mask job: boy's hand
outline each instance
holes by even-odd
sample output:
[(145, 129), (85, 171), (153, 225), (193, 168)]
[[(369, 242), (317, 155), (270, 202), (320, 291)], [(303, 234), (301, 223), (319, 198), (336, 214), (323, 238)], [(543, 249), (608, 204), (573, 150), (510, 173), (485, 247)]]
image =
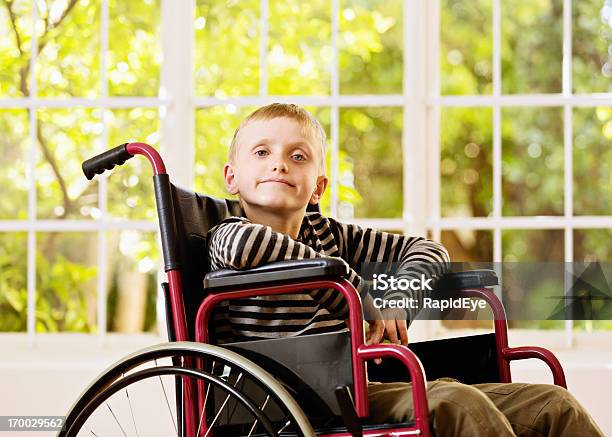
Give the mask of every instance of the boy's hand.
[(384, 322), (386, 337), (391, 343), (397, 344), (408, 345), (408, 333), (407, 314), (405, 310), (400, 308), (386, 308), (382, 310), (382, 318)]

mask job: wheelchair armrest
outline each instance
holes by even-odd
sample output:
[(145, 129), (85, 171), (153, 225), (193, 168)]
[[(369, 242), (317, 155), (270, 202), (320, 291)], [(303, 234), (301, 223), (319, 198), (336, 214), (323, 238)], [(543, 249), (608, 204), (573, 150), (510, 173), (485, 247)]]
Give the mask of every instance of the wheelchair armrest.
[(447, 273), (440, 278), (436, 285), (436, 289), (442, 291), (451, 291), (472, 288), (487, 288), (499, 285), (499, 281), (495, 271), (494, 270), (480, 269), (482, 270), (477, 270), (458, 272), (453, 272)]
[(541, 347), (533, 346), (525, 346), (521, 347), (509, 347), (502, 350), (502, 354), (505, 360), (509, 361), (527, 359), (533, 358), (542, 360), (548, 365), (553, 375), (553, 380), (554, 384), (567, 389), (567, 386), (564, 371), (557, 357), (549, 350)]
[(238, 286), (259, 285), (263, 283), (270, 283), (282, 281), (293, 280), (313, 279), (332, 276), (342, 278), (348, 276), (349, 270), (348, 264), (342, 258), (327, 258), (326, 257), (310, 259), (281, 261), (267, 264), (246, 270), (234, 270), (226, 269), (214, 271), (207, 274), (204, 278), (204, 287), (207, 288), (233, 287)]

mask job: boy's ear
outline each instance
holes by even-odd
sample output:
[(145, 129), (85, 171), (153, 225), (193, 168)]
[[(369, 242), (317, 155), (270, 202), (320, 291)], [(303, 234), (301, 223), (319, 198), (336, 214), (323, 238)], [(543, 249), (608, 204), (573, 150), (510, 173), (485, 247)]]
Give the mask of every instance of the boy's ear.
[(229, 163), (224, 165), (224, 180), (227, 191), (231, 194), (234, 195), (238, 194), (238, 188), (236, 182), (235, 170), (231, 164)]
[(309, 201), (309, 203), (314, 205), (319, 203), (320, 200), (324, 193), (329, 181), (326, 176), (318, 176), (315, 189)]

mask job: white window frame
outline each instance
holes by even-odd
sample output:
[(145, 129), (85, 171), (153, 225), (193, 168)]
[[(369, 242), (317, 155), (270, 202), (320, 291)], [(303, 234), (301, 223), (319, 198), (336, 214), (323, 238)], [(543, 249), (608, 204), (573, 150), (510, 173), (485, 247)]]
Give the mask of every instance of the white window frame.
[[(268, 0), (260, 0), (260, 95), (221, 99), (212, 97), (195, 96), (193, 58), (195, 37), (192, 24), (195, 16), (195, 0), (183, 1), (161, 0), (161, 39), (163, 59), (159, 97), (109, 97), (106, 79), (109, 19), (109, 0), (102, 0), (100, 98), (42, 99), (37, 97), (34, 69), (37, 47), (36, 35), (33, 31), (30, 79), (31, 96), (19, 99), (0, 99), (0, 108), (20, 108), (29, 110), (30, 128), (28, 221), (0, 220), (0, 232), (28, 231), (28, 296), (27, 335), (32, 343), (36, 338), (34, 312), (36, 231), (98, 231), (98, 338), (106, 340), (106, 258), (107, 250), (105, 231), (131, 229), (145, 231), (157, 231), (157, 222), (108, 219), (106, 200), (106, 175), (99, 178), (101, 220), (39, 220), (36, 216), (35, 182), (36, 144), (35, 122), (37, 108), (68, 108), (76, 106), (108, 109), (139, 107), (158, 108), (160, 112), (161, 150), (174, 184), (193, 188), (195, 145), (195, 113), (196, 109), (222, 105), (261, 105), (274, 101), (329, 107), (331, 111), (331, 184), (332, 216), (338, 213), (338, 165), (339, 109), (345, 107), (402, 107), (404, 116), (404, 127), (402, 135), (403, 171), (403, 215), (401, 219), (374, 218), (352, 220), (357, 224), (383, 229), (400, 229), (409, 234), (424, 235), (429, 231), (439, 241), (442, 230), (469, 229), (493, 229), (494, 261), (501, 262), (501, 232), (505, 229), (565, 229), (565, 261), (573, 260), (573, 228), (612, 228), (612, 216), (573, 216), (572, 145), (572, 107), (612, 106), (612, 94), (574, 95), (571, 91), (571, 0), (564, 0), (563, 30), (563, 92), (559, 94), (501, 95), (501, 0), (493, 0), (493, 94), (474, 96), (440, 96), (440, 76), (438, 59), (440, 44), (440, 0), (405, 0), (403, 13), (404, 71), (402, 94), (382, 95), (340, 95), (338, 62), (339, 0), (330, 0), (333, 56), (330, 96), (269, 96), (267, 83)], [(564, 177), (565, 209), (562, 217), (501, 217), (501, 108), (511, 106), (556, 106), (564, 108), (564, 137), (565, 173)], [(442, 107), (488, 106), (493, 108), (493, 187), (494, 199), (493, 218), (442, 218), (440, 211), (440, 157), (439, 114)], [(417, 337), (429, 337), (438, 326), (432, 322), (413, 327)], [(567, 345), (573, 340), (572, 322), (568, 320), (564, 336)], [(103, 149), (108, 149), (108, 131), (105, 126), (102, 136)], [(33, 26), (36, 20), (37, 10), (33, 1)], [(412, 190), (424, 182), (425, 190)]]
[[(29, 129), (29, 149), (27, 158), (28, 192), (28, 220), (0, 220), (0, 232), (27, 232), (27, 333), (0, 333), (4, 337), (11, 337), (17, 335), (27, 336), (29, 342), (32, 346), (43, 337), (65, 336), (69, 335), (80, 336), (74, 333), (44, 334), (35, 333), (36, 262), (36, 232), (98, 232), (97, 255), (97, 317), (98, 337), (103, 344), (107, 338), (106, 321), (107, 257), (108, 253), (106, 231), (133, 230), (153, 232), (157, 231), (157, 223), (140, 220), (129, 220), (109, 218), (107, 206), (107, 174), (97, 176), (98, 184), (99, 207), (101, 214), (100, 219), (84, 220), (75, 219), (67, 220), (37, 219), (36, 184), (36, 164), (38, 156), (36, 132), (37, 110), (43, 108), (72, 108), (77, 107), (111, 109), (140, 107), (147, 108), (164, 108), (166, 104), (165, 99), (157, 97), (108, 97), (107, 58), (109, 42), (109, 0), (101, 0), (101, 35), (100, 72), (100, 96), (96, 98), (39, 98), (35, 72), (38, 44), (35, 26), (38, 15), (38, 8), (36, 2), (32, 0), (32, 35), (30, 53), (30, 74), (28, 79), (30, 91), (30, 96), (22, 98), (0, 98), (0, 109), (24, 109), (28, 111)], [(96, 154), (115, 146), (108, 143), (108, 128), (103, 118), (104, 129), (101, 134), (101, 148)]]
[[(427, 39), (430, 45), (429, 53), (435, 54), (429, 61), (432, 73), (428, 77), (435, 77), (435, 84), (431, 89), (426, 103), (430, 117), (428, 125), (428, 145), (432, 152), (428, 157), (428, 185), (432, 187), (433, 199), (438, 199), (435, 205), (430, 205), (430, 218), (427, 224), (434, 238), (439, 240), (443, 230), (493, 230), (493, 260), (496, 264), (502, 261), (502, 231), (508, 229), (536, 229), (543, 230), (564, 229), (564, 262), (574, 262), (573, 229), (599, 229), (612, 228), (612, 216), (573, 216), (573, 107), (612, 106), (612, 93), (574, 94), (572, 90), (572, 0), (563, 0), (562, 92), (551, 94), (522, 94), (504, 95), (501, 91), (502, 78), (501, 65), (501, 16), (502, 0), (493, 0), (492, 24), (493, 38), (493, 93), (489, 95), (465, 95), (459, 96), (441, 95), (439, 83), (440, 11), (440, 0), (427, 2), (429, 30)], [(501, 109), (506, 107), (563, 107), (564, 141), (564, 214), (559, 216), (502, 217), (502, 160)], [(439, 175), (440, 147), (439, 117), (440, 109), (447, 107), (490, 107), (493, 111), (493, 217), (479, 218), (442, 218), (440, 211), (440, 179)], [(574, 345), (573, 320), (566, 320), (563, 341), (568, 348)], [(567, 282), (564, 289), (569, 289)]]

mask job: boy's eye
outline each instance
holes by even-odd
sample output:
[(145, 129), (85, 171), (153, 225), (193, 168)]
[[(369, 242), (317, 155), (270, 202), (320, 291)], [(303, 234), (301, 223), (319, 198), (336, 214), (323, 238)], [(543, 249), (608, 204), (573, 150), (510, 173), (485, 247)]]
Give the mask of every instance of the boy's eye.
[(299, 161), (304, 161), (306, 159), (304, 155), (299, 153), (297, 153), (293, 155), (294, 160)]
[(261, 157), (266, 156), (268, 152), (266, 150), (260, 149), (255, 152), (256, 156), (260, 156)]

